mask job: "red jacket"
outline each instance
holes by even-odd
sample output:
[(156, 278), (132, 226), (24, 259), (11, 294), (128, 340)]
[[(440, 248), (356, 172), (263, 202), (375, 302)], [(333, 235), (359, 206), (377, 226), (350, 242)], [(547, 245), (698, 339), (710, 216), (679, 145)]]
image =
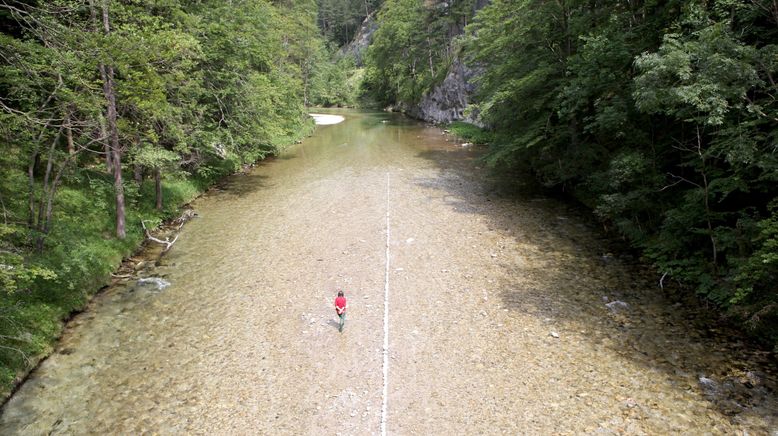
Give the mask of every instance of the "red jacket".
[(336, 314), (341, 314), (345, 313), (347, 304), (346, 298), (341, 296), (340, 296), (335, 299)]

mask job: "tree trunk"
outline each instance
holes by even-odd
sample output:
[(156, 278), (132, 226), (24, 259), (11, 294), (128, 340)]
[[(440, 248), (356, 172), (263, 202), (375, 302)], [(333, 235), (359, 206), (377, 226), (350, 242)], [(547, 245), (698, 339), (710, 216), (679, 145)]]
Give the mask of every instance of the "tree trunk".
[[(107, 174), (112, 174), (113, 170), (113, 167), (111, 150), (108, 138), (108, 130), (106, 126), (106, 121), (104, 115), (101, 113), (99, 117), (100, 130), (100, 134), (103, 139), (106, 170)], [(100, 65), (102, 76), (102, 64)]]
[[(125, 204), (121, 163), (121, 159), (122, 151), (119, 142), (117, 122), (116, 97), (114, 83), (114, 72), (113, 67), (101, 63), (99, 67), (103, 83), (103, 90), (107, 105), (106, 121), (107, 125), (108, 141), (114, 178), (114, 186), (116, 202), (116, 236), (120, 239), (126, 238), (125, 223)], [(108, 0), (102, 1), (102, 16), (103, 30), (106, 35), (110, 34), (110, 26), (108, 4)]]
[(163, 207), (162, 187), (161, 174), (161, 169), (156, 168), (154, 172), (155, 181), (156, 201), (156, 210), (161, 211)]
[(39, 164), (40, 160), (40, 153), (38, 144), (42, 141), (49, 125), (48, 121), (41, 130), (31, 152), (28, 168), (28, 187), (29, 191), (28, 204), (28, 228), (33, 229), (35, 220), (35, 170)]
[[(105, 116), (101, 111), (98, 116), (100, 131), (100, 137), (104, 145), (104, 152), (106, 168), (106, 172), (110, 174), (113, 172), (112, 154), (108, 138), (109, 136)], [(93, 26), (92, 30), (95, 32), (100, 32), (101, 23), (97, 16), (97, 13), (95, 5), (95, 0), (89, 0), (89, 5), (90, 15)], [(99, 69), (105, 91), (105, 69), (102, 60), (99, 65)], [(107, 7), (104, 3), (101, 7), (104, 11)]]
[(51, 144), (49, 150), (46, 168), (43, 181), (42, 193), (39, 201), (37, 217), (34, 221), (35, 228), (38, 232), (36, 239), (36, 248), (39, 253), (43, 251), (43, 243), (45, 238), (44, 231), (49, 227), (45, 221), (45, 205), (50, 205), (51, 201), (50, 199), (53, 195), (53, 190), (50, 184), (51, 175), (53, 167), (54, 156), (54, 152), (64, 127), (60, 127)]
[(431, 75), (433, 78), (435, 74), (434, 70), (433, 61), (433, 55), (431, 41), (428, 35), (427, 39), (428, 53), (428, 63)]
[(71, 115), (70, 111), (67, 111), (65, 121), (65, 128), (67, 143), (67, 147), (68, 153), (72, 155), (75, 153), (75, 149), (72, 130)]
[(142, 185), (144, 173), (144, 169), (142, 165), (136, 163), (135, 165), (134, 163), (134, 179), (136, 183), (139, 187)]
[(116, 148), (113, 151), (114, 173), (114, 183), (116, 202), (116, 234), (119, 239), (123, 239), (126, 237), (125, 208), (125, 204), (121, 165), (121, 152), (118, 148), (118, 143)]
[(702, 150), (702, 139), (699, 126), (698, 125), (696, 130), (697, 140), (697, 151), (701, 164), (701, 168), (700, 172), (703, 179), (703, 185), (704, 203), (708, 235), (711, 242), (713, 269), (717, 268), (718, 253), (716, 236), (714, 230), (712, 222), (712, 210), (710, 206), (710, 190), (707, 176), (706, 161), (705, 156)]
[(28, 206), (28, 226), (31, 230), (34, 226), (35, 214), (35, 169), (39, 154), (38, 151), (36, 144), (31, 154), (28, 169), (28, 187), (29, 191)]

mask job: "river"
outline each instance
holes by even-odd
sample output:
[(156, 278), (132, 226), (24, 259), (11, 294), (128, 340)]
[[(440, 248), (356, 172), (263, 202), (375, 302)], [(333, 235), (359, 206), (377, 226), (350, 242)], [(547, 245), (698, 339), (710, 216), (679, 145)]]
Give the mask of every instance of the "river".
[[(610, 254), (609, 242), (575, 209), (529, 191), (505, 194), (481, 167), (479, 147), (465, 147), (441, 130), (386, 113), (342, 110), (343, 123), (318, 127), (312, 137), (202, 196), (192, 205), (199, 216), (184, 227), (172, 249), (143, 275), (165, 279), (167, 287), (131, 282), (114, 286), (96, 297), (87, 310), (73, 319), (59, 345), (4, 407), (0, 421), (1, 434), (103, 434), (107, 433), (212, 434), (380, 434), (383, 426), (388, 434), (539, 434), (564, 433), (637, 434), (778, 434), (778, 408), (775, 396), (776, 372), (770, 356), (733, 337), (722, 327), (710, 328), (694, 314), (663, 298), (655, 276), (623, 256)], [(331, 302), (340, 287), (350, 300), (346, 328), (339, 334)]]

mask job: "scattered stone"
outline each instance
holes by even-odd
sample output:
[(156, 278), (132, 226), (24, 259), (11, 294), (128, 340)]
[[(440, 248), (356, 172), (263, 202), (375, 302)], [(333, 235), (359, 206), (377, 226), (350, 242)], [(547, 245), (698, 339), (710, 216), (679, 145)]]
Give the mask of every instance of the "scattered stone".
[(548, 334), (554, 338), (559, 338), (560, 336), (557, 332), (553, 331), (552, 331)]
[(743, 383), (747, 388), (752, 388), (756, 386), (758, 386), (762, 384), (762, 380), (760, 376), (757, 374), (751, 371), (747, 371), (745, 375), (746, 379)]
[(705, 392), (709, 394), (715, 394), (718, 390), (718, 384), (712, 379), (708, 378), (704, 376), (700, 376), (698, 380), (700, 385)]
[(142, 278), (137, 281), (138, 286), (149, 286), (154, 287), (158, 290), (163, 290), (169, 286), (170, 286), (170, 282), (158, 277), (149, 277), (145, 278)]
[(611, 302), (604, 305), (611, 311), (616, 312), (620, 310), (625, 310), (629, 308), (629, 304), (623, 301), (617, 300), (615, 300)]

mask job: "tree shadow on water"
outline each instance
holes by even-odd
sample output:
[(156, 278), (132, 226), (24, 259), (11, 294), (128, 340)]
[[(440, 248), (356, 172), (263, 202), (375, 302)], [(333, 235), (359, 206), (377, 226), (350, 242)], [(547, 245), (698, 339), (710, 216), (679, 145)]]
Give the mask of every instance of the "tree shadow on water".
[(438, 176), (414, 179), (414, 183), (459, 213), (479, 215), (489, 227), (507, 237), (518, 256), (518, 261), (502, 261), (500, 267), (504, 273), (497, 282), (501, 305), (512, 313), (529, 316), (556, 329), (561, 337), (580, 338), (584, 345), (578, 345), (581, 359), (606, 357), (613, 362), (587, 362), (610, 371), (630, 372), (619, 367), (618, 361), (645, 368), (646, 373), (661, 375), (660, 380), (676, 390), (692, 392), (732, 423), (761, 422), (773, 428), (778, 427), (778, 401), (776, 397), (778, 373), (772, 354), (762, 350), (699, 305), (689, 307), (669, 299), (659, 287), (657, 274), (613, 243), (581, 208), (544, 196), (541, 189), (515, 179), (508, 186), (485, 171), (476, 151), (449, 148), (421, 151), (417, 156), (434, 164)]
[(205, 195), (217, 201), (229, 201), (267, 188), (272, 186), (266, 182), (270, 178), (265, 175), (259, 174), (255, 171), (250, 170), (245, 172), (240, 172), (229, 176), (208, 191)]

